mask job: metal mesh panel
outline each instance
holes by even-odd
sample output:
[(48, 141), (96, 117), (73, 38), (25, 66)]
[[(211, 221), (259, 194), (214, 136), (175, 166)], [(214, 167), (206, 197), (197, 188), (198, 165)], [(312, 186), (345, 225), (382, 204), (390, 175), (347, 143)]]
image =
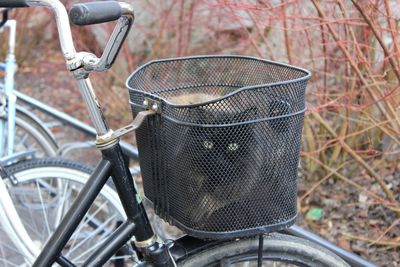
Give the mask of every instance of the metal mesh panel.
[(148, 119), (146, 124), (136, 132), (146, 197), (152, 201), (158, 214), (162, 217), (195, 236), (207, 238), (228, 238), (281, 229), (292, 224), (296, 216), (297, 171), (305, 107), (304, 98), (306, 84), (310, 75), (307, 71), (290, 66), (254, 58), (234, 56), (210, 56), (154, 61), (145, 65), (132, 74), (127, 83), (134, 116), (144, 109), (143, 102), (147, 97), (161, 102), (161, 114)]

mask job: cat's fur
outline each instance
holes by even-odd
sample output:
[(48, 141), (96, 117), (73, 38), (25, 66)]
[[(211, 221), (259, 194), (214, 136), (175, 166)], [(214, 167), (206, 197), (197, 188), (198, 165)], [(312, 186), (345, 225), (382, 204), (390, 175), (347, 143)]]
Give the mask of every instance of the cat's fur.
[[(192, 222), (207, 229), (212, 224), (216, 224), (219, 219), (210, 220), (213, 215), (227, 207), (233, 205), (244, 197), (250, 195), (252, 188), (258, 184), (246, 181), (251, 177), (257, 176), (263, 164), (262, 159), (253, 153), (260, 153), (260, 148), (256, 148), (258, 141), (253, 129), (253, 123), (235, 126), (206, 128), (190, 126), (181, 131), (175, 150), (175, 158), (183, 159), (176, 163), (183, 167), (175, 169), (180, 171), (186, 167), (188, 172), (174, 174), (182, 178), (179, 185), (188, 195), (190, 206), (186, 211)], [(246, 121), (255, 117), (257, 112), (254, 107), (244, 111), (240, 111), (236, 108), (225, 104), (226, 109), (213, 109), (214, 104), (192, 110), (194, 117), (201, 118), (202, 123), (219, 125), (242, 121)], [(194, 97), (179, 97), (179, 103), (193, 103), (199, 99), (198, 95)], [(210, 97), (202, 95), (200, 99), (205, 100)]]
[(171, 103), (177, 105), (191, 105), (198, 104), (214, 100), (220, 96), (216, 95), (215, 95), (203, 93), (185, 93), (174, 96), (167, 97), (167, 100)]
[[(183, 126), (175, 138), (174, 157), (176, 166), (171, 169), (174, 177), (179, 177), (174, 183), (173, 187), (180, 188), (175, 191), (185, 194), (186, 208), (182, 210), (193, 224), (203, 230), (214, 231), (217, 226), (225, 223), (225, 219), (236, 218), (237, 222), (231, 222), (233, 231), (236, 223), (241, 224), (245, 222), (253, 226), (262, 221), (269, 215), (265, 206), (265, 202), (276, 202), (276, 198), (269, 200), (268, 192), (274, 192), (271, 197), (279, 195), (284, 199), (288, 195), (297, 193), (287, 191), (291, 188), (296, 188), (296, 186), (287, 187), (280, 181), (286, 174), (285, 170), (278, 164), (282, 162), (288, 143), (272, 142), (267, 148), (265, 145), (267, 136), (262, 133), (267, 129), (261, 127), (270, 122), (264, 124), (252, 123), (235, 126), (215, 127), (205, 127)], [(218, 125), (249, 121), (259, 116), (256, 106), (243, 111), (226, 99), (218, 102), (190, 109), (194, 118), (198, 118), (198, 124)], [(210, 100), (213, 96), (205, 94), (194, 94), (178, 96), (169, 101), (181, 105), (202, 103)], [(282, 138), (282, 130), (278, 131), (270, 125), (272, 129), (270, 138)], [(282, 201), (282, 209), (286, 210), (287, 201)], [(182, 200), (182, 196), (170, 198)], [(254, 209), (260, 210), (255, 217)], [(279, 219), (279, 214), (274, 216)], [(245, 207), (250, 203), (251, 207)], [(183, 207), (181, 202), (178, 206)]]

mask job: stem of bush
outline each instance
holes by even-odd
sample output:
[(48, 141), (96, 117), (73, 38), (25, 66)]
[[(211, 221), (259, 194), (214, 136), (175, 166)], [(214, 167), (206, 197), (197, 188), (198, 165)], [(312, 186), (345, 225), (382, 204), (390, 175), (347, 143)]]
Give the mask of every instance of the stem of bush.
[(353, 149), (344, 142), (343, 138), (339, 138), (339, 137), (336, 133), (328, 124), (319, 114), (315, 112), (311, 112), (311, 114), (334, 138), (338, 140), (339, 143), (348, 154), (350, 155), (366, 170), (369, 175), (371, 175), (380, 186), (390, 201), (397, 206), (399, 206), (393, 194), (388, 188), (386, 184), (378, 174), (371, 168), (369, 164), (362, 159)]

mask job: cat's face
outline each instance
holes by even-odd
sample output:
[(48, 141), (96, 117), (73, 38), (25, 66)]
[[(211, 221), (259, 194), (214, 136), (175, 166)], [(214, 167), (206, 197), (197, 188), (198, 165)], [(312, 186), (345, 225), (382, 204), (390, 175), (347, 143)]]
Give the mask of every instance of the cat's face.
[(225, 160), (230, 160), (230, 161), (238, 159), (246, 154), (251, 144), (252, 134), (250, 126), (231, 126), (233, 127), (216, 128), (206, 129), (208, 130), (203, 129), (203, 133), (197, 136), (195, 140), (197, 149), (196, 150), (200, 152), (204, 155), (208, 155), (210, 159), (218, 161), (222, 159)]
[[(192, 153), (188, 155), (191, 159), (192, 166), (209, 182), (214, 184), (219, 183), (224, 183), (228, 181), (234, 181), (246, 174), (247, 167), (252, 163), (249, 162), (249, 153), (254, 147), (255, 139), (252, 124), (243, 124), (243, 125), (208, 128), (194, 127), (190, 130), (190, 142), (185, 144), (191, 146)], [(237, 122), (239, 119), (244, 120), (251, 115), (250, 113), (256, 111), (249, 111), (239, 114), (226, 114), (226, 111), (220, 111), (219, 114), (212, 114), (213, 122), (220, 120), (222, 122), (228, 115)]]

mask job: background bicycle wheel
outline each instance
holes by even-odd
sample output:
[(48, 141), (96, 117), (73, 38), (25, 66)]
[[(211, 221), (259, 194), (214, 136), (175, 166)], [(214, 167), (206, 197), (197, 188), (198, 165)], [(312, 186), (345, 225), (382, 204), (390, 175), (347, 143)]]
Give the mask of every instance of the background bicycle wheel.
[[(12, 184), (9, 178), (4, 178), (18, 213), (28, 233), (36, 245), (42, 247), (74, 200), (89, 176), (91, 169), (75, 162), (57, 159), (40, 159), (18, 163), (5, 169), (7, 174), (17, 180), (18, 184)], [(116, 193), (110, 186), (106, 185), (98, 196), (85, 217), (63, 251), (63, 255), (79, 266), (102, 242), (124, 219), (123, 210)], [(12, 241), (7, 238), (7, 234), (0, 229), (0, 266), (18, 266), (24, 263), (23, 255), (14, 247)], [(129, 255), (118, 257), (123, 258), (132, 263), (133, 259)]]
[[(31, 151), (35, 151), (35, 155), (39, 157), (48, 156), (52, 156), (56, 155), (57, 145), (53, 137), (46, 131), (45, 126), (38, 123), (38, 122), (22, 112), (17, 109), (15, 121), (14, 146), (14, 153), (20, 152)], [(6, 155), (7, 148), (7, 135), (8, 137), (7, 126), (8, 123), (7, 118), (7, 114), (3, 114), (6, 116), (1, 116), (0, 119), (5, 124), (5, 130), (3, 134), (4, 139), (0, 141), (3, 142), (3, 155), (0, 155), (0, 157)]]

